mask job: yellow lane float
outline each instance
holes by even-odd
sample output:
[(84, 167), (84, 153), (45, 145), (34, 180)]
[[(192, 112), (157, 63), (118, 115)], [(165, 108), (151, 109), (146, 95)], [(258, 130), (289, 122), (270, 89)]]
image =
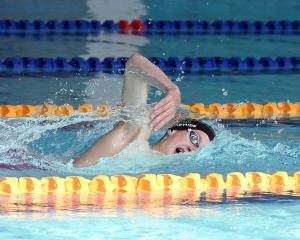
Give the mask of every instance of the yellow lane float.
[(225, 190), (230, 191), (233, 189), (240, 191), (251, 192), (273, 192), (292, 191), (300, 193), (300, 171), (295, 172), (291, 177), (285, 171), (280, 171), (270, 174), (259, 172), (248, 172), (244, 174), (237, 172), (231, 172), (225, 177), (218, 173), (211, 173), (202, 178), (199, 173), (188, 173), (181, 176), (170, 174), (144, 174), (136, 177), (125, 175), (110, 176), (100, 175), (96, 176), (91, 179), (87, 179), (81, 176), (69, 176), (65, 178), (54, 176), (44, 177), (40, 179), (33, 177), (6, 177), (0, 178), (0, 195), (37, 194), (53, 194), (57, 193), (61, 194), (72, 193), (103, 193), (126, 192), (170, 192), (192, 190), (202, 192), (208, 192), (212, 190), (216, 190), (221, 191)]

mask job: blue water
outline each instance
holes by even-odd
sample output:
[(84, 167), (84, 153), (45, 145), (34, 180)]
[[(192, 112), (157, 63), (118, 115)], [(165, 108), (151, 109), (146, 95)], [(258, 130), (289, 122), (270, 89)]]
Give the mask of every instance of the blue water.
[[(299, 211), (300, 207), (299, 196), (288, 193), (280, 197), (271, 194), (243, 195), (236, 198), (227, 198), (222, 195), (212, 200), (203, 195), (166, 197), (134, 196), (123, 194), (110, 196), (94, 195), (84, 196), (72, 195), (51, 197), (41, 196), (0, 197), (0, 237), (4, 239), (53, 239), (63, 237), (77, 239), (124, 239), (181, 239), (185, 238), (240, 239), (299, 239)], [(117, 111), (111, 118), (99, 118), (93, 114), (76, 114), (70, 118), (53, 116), (38, 118), (0, 119), (0, 164), (7, 164), (17, 169), (0, 169), (0, 176), (33, 176), (40, 177), (52, 175), (64, 176), (71, 175), (81, 175), (90, 178), (97, 174), (123, 174), (138, 175), (144, 173), (166, 173), (182, 174), (186, 172), (199, 172), (204, 175), (210, 172), (219, 172), (223, 174), (233, 171), (262, 171), (270, 173), (279, 170), (286, 171), (290, 174), (300, 169), (300, 123), (271, 120), (263, 122), (230, 123), (210, 122), (217, 131), (217, 139), (201, 152), (164, 157), (144, 155), (129, 156), (122, 154), (101, 160), (97, 166), (76, 170), (66, 163), (69, 159), (82, 153), (100, 136), (110, 129), (119, 118)], [(168, 57), (173, 56), (220, 56), (225, 57), (300, 56), (300, 36), (257, 35), (247, 36), (216, 35), (212, 36), (179, 36), (153, 35), (141, 36), (110, 34), (103, 34), (96, 36), (0, 36), (0, 58), (15, 56), (50, 57), (96, 56), (101, 58), (109, 56), (129, 56), (137, 50), (146, 56)], [(183, 3), (179, 1), (145, 1), (131, 0), (126, 4), (115, 1), (104, 2), (98, 1), (52, 1), (48, 3), (33, 0), (16, 4), (10, 1), (4, 1), (0, 10), (2, 18), (27, 19), (105, 19), (135, 18), (148, 17), (155, 19), (189, 19), (274, 20), (278, 19), (295, 20), (299, 14), (300, 4), (296, 1), (273, 1), (269, 3), (258, 1), (240, 1), (234, 4), (230, 1), (192, 1)], [(60, 75), (10, 76), (0, 78), (0, 104), (37, 104), (46, 103), (79, 105), (86, 102), (96, 104), (103, 103), (116, 104), (121, 102), (122, 75), (96, 74), (65, 76)], [(261, 103), (268, 101), (299, 101), (299, 74), (205, 75), (180, 73), (168, 76), (180, 87), (183, 102), (190, 104), (196, 102), (214, 103), (253, 101)], [(162, 97), (161, 93), (151, 88), (149, 103), (156, 102)], [(152, 142), (163, 136), (163, 130), (150, 137)], [(20, 170), (19, 164), (26, 164), (28, 168)]]

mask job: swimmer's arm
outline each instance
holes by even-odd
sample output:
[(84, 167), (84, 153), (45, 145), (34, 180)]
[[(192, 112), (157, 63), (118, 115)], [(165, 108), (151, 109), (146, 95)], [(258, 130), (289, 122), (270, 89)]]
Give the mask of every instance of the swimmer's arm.
[[(166, 95), (160, 102), (155, 105), (152, 112), (150, 117), (151, 119), (150, 124), (154, 130), (158, 130), (168, 123), (175, 115), (176, 111), (176, 107), (180, 104), (181, 100), (180, 91), (177, 85), (172, 82), (163, 71), (152, 63), (146, 58), (138, 54), (134, 54), (126, 63), (125, 76), (125, 84), (124, 88), (126, 89), (126, 83), (131, 86), (127, 89), (134, 89), (138, 95), (141, 91), (135, 87), (136, 83), (134, 82), (139, 82), (139, 84), (149, 84), (154, 86), (163, 91)], [(147, 99), (140, 97), (146, 95), (144, 94), (138, 97), (133, 98), (132, 91), (127, 91), (128, 96), (126, 95), (126, 91), (123, 91), (124, 103), (130, 105), (139, 104), (139, 97), (143, 103), (140, 104), (146, 104)]]
[(97, 164), (97, 160), (102, 157), (111, 156), (116, 154), (122, 151), (132, 140), (136, 138), (136, 135), (140, 134), (140, 128), (130, 124), (127, 124), (123, 122), (119, 122), (113, 129), (104, 135), (95, 142), (91, 148), (86, 151), (83, 155), (75, 159), (74, 164), (75, 167), (85, 167)]
[[(155, 86), (167, 93), (166, 97), (156, 104), (151, 115), (151, 124), (153, 129), (158, 130), (174, 117), (176, 111), (176, 107), (180, 102), (180, 92), (178, 87), (173, 83), (169, 79), (162, 71), (143, 56), (135, 54), (126, 62), (125, 79), (123, 89), (123, 102), (124, 106), (144, 106), (147, 102), (147, 85), (150, 84)], [(83, 167), (96, 164), (98, 159), (102, 157), (115, 155), (120, 152), (132, 141), (139, 138), (146, 140), (149, 138), (151, 130), (148, 124), (139, 122), (138, 122), (133, 118), (128, 122), (119, 122), (116, 127), (96, 141), (91, 148), (87, 150), (84, 154), (75, 160), (74, 165), (77, 167)]]

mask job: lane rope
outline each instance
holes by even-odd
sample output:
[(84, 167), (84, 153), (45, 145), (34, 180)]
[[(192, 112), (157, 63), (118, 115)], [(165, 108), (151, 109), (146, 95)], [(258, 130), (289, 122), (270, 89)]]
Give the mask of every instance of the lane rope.
[(142, 20), (136, 19), (130, 22), (127, 20), (122, 19), (118, 21), (108, 20), (101, 22), (97, 20), (92, 20), (88, 21), (84, 20), (63, 20), (65, 21), (51, 20), (46, 21), (40, 20), (21, 20), (17, 21), (8, 19), (0, 20), (0, 34), (97, 34), (103, 32), (117, 32), (125, 34), (131, 33), (132, 34), (199, 34), (203, 35), (210, 34), (291, 34), (300, 34), (300, 20), (290, 21), (285, 20), (265, 21), (236, 21), (228, 20), (224, 21), (220, 20), (212, 21), (190, 20)]
[[(286, 119), (300, 117), (300, 102), (290, 103), (292, 102), (270, 102), (262, 104), (251, 102), (245, 102), (241, 103), (228, 103), (222, 104), (218, 103), (214, 103), (207, 105), (203, 103), (194, 103), (190, 105), (184, 104), (180, 105), (190, 111), (191, 111), (190, 116), (195, 119), (201, 119), (205, 118), (214, 119), (226, 119), (230, 120), (239, 119), (267, 119), (271, 120), (282, 119)], [(115, 110), (121, 108), (122, 105), (113, 106), (108, 104), (102, 104), (94, 105), (86, 103), (79, 105), (77, 109), (74, 106), (66, 104), (62, 105), (47, 104), (35, 105), (0, 105), (0, 117), (23, 117), (36, 116), (59, 115), (71, 115), (75, 113), (95, 113), (100, 117), (104, 117), (111, 116)]]
[(181, 176), (170, 174), (144, 174), (136, 177), (132, 176), (124, 175), (111, 176), (101, 175), (96, 176), (91, 179), (87, 179), (81, 176), (69, 176), (65, 178), (54, 176), (44, 177), (40, 179), (33, 177), (6, 177), (0, 178), (0, 195), (23, 194), (32, 193), (36, 194), (49, 193), (95, 193), (118, 192), (144, 192), (167, 191), (195, 190), (204, 192), (214, 189), (230, 189), (234, 188), (240, 190), (252, 192), (266, 192), (275, 190), (286, 191), (295, 191), (300, 192), (300, 171), (295, 172), (291, 177), (286, 171), (279, 171), (271, 174), (260, 172), (247, 172), (243, 174), (239, 172), (232, 172), (226, 175), (225, 181), (222, 174), (216, 173), (207, 174), (203, 179), (199, 173), (188, 173)]
[[(232, 57), (228, 58), (224, 57), (182, 57), (184, 58), (174, 57), (163, 58), (159, 57), (149, 57), (148, 59), (164, 71), (168, 71), (185, 73), (189, 73), (193, 72), (198, 73), (205, 72), (212, 73), (235, 72), (278, 72), (293, 71), (300, 72), (300, 57), (294, 56), (296, 57), (276, 57), (278, 58), (264, 57), (260, 58), (250, 57), (243, 58), (237, 57)], [(127, 59), (127, 57), (120, 57), (116, 58), (112, 57), (107, 57), (102, 60), (96, 57), (91, 57), (87, 59), (76, 57), (69, 59), (63, 57), (51, 58), (41, 58), (23, 57), (21, 58), (9, 57), (4, 59), (0, 59), (0, 72), (15, 72), (19, 73), (24, 72), (108, 72), (112, 71), (116, 73), (123, 73)]]

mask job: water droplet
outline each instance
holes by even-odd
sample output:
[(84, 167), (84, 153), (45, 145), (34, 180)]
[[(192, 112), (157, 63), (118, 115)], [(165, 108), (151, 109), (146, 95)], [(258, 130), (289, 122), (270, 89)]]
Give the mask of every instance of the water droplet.
[(180, 76), (176, 78), (176, 82), (181, 82), (184, 78), (184, 76)]

